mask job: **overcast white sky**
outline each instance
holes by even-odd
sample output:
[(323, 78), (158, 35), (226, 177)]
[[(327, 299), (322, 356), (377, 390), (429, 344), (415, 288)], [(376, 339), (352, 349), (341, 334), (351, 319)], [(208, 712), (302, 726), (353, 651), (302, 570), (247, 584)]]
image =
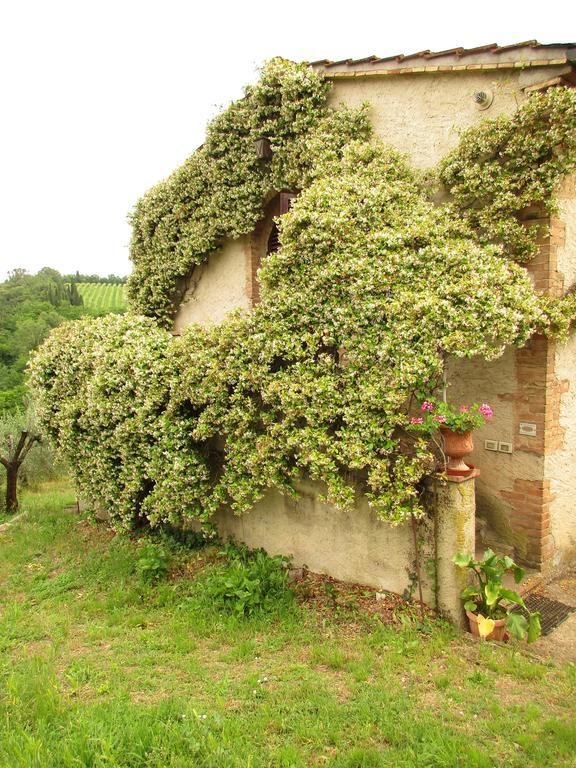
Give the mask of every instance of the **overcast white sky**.
[(340, 3), (321, 0), (202, 2), (135, 0), (3, 0), (0, 4), (0, 281), (16, 266), (35, 271), (46, 265), (64, 272), (129, 273), (128, 247), (130, 232), (126, 217), (139, 195), (181, 163), (202, 141), (206, 123), (220, 108), (241, 95), (243, 85), (256, 79), (258, 65), (275, 54), (296, 60), (333, 59), (414, 52), (424, 49), (440, 50), (459, 45), (469, 47), (495, 42), (503, 45), (535, 38), (544, 43), (576, 40), (576, 2), (556, 0), (543, 10), (528, 2), (486, 0), (479, 3), (449, 0), (394, 2), (384, 0)]

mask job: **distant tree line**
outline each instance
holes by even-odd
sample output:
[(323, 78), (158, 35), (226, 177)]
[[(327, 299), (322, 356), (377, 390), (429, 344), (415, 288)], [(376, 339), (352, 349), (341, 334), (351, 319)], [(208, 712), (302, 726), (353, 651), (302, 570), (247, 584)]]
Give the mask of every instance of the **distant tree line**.
[(95, 274), (90, 275), (81, 273), (77, 271), (76, 273), (63, 275), (63, 280), (67, 283), (73, 284), (78, 283), (92, 283), (115, 284), (124, 284), (128, 281), (126, 276), (118, 276), (110, 273), (106, 278)]
[(77, 282), (89, 282), (94, 277), (99, 282), (110, 282), (112, 277), (119, 282), (125, 280), (112, 275), (107, 278), (82, 275), (77, 272), (72, 281), (69, 275), (62, 275), (56, 270), (46, 267), (35, 274), (30, 274), (24, 269), (15, 269), (10, 272), (7, 279), (0, 284), (0, 413), (21, 408), (26, 395), (25, 374), (29, 353), (43, 341), (51, 330), (65, 320), (75, 319), (86, 314), (101, 314), (85, 307), (77, 286)]
[(83, 306), (83, 301), (76, 284), (69, 281), (56, 270), (45, 267), (35, 275), (31, 275), (24, 269), (15, 269), (8, 273), (8, 279), (2, 284), (3, 290), (0, 296), (0, 305), (20, 303), (31, 298), (46, 301), (56, 308), (62, 305)]

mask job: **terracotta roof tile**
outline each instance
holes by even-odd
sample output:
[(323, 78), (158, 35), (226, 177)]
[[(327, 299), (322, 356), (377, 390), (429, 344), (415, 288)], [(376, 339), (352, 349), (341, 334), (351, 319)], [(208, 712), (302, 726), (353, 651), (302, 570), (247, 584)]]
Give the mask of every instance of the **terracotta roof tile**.
[[(472, 57), (475, 64), (485, 64), (500, 67), (513, 66), (518, 63), (534, 65), (540, 63), (545, 64), (551, 61), (555, 63), (568, 63), (576, 61), (576, 43), (563, 43), (541, 44), (534, 39), (509, 45), (501, 46), (495, 43), (471, 48), (458, 47), (436, 52), (425, 50), (406, 55), (400, 54), (384, 57), (379, 57), (374, 55), (359, 59), (343, 59), (339, 61), (320, 60), (309, 63), (313, 67), (326, 70), (334, 69), (343, 72), (350, 70), (368, 71), (384, 69), (386, 71), (412, 69), (415, 65), (420, 72), (428, 61), (441, 60), (442, 69), (453, 66), (461, 67), (461, 58)], [(422, 61), (422, 66), (418, 67), (418, 60)]]
[(427, 58), (433, 58), (453, 54), (462, 57), (482, 53), (492, 53), (499, 50), (498, 44), (495, 43), (467, 49), (461, 47), (450, 49), (443, 51), (430, 53)]
[(520, 43), (512, 44), (505, 46), (498, 46), (498, 52), (502, 52), (519, 48), (529, 47), (532, 48), (543, 47), (535, 40), (525, 41)]

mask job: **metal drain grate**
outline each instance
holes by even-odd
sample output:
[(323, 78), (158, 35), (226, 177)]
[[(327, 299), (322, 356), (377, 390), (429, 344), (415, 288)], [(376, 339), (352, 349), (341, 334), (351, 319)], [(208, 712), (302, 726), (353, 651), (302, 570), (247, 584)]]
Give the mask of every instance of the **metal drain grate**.
[[(542, 637), (548, 634), (566, 620), (570, 614), (576, 610), (575, 608), (534, 592), (531, 592), (523, 596), (526, 607), (531, 612), (539, 612), (540, 616), (542, 632)], [(527, 613), (519, 607), (518, 612), (525, 614)]]

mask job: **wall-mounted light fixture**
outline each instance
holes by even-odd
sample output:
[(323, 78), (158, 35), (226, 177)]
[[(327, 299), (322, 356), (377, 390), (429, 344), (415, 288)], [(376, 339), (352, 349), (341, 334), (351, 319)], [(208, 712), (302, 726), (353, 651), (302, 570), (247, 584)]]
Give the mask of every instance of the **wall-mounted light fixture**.
[(474, 102), (478, 110), (483, 110), (487, 109), (491, 106), (494, 97), (491, 89), (487, 88), (482, 90), (476, 91), (474, 94)]
[(269, 138), (265, 137), (258, 137), (254, 142), (255, 149), (256, 155), (259, 159), (266, 160), (271, 159), (272, 155), (272, 148), (271, 143)]

